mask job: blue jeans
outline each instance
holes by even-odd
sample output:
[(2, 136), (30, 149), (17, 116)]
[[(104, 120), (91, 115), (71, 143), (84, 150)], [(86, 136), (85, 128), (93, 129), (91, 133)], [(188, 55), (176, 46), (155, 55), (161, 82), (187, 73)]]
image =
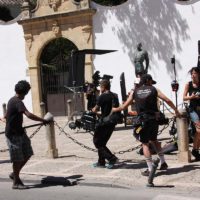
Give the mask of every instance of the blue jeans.
[(194, 111), (194, 110), (190, 112), (190, 115), (191, 121), (196, 123), (196, 122), (200, 121), (200, 111)]

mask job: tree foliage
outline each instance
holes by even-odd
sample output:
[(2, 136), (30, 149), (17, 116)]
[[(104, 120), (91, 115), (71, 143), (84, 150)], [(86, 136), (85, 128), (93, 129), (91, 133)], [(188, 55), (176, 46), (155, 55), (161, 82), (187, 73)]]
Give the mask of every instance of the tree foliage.
[[(124, 3), (128, 0), (91, 0), (101, 5), (110, 6), (116, 6)], [(30, 6), (35, 6), (37, 4), (37, 0), (29, 0), (29, 3), (32, 5)]]
[(92, 0), (95, 2), (101, 5), (110, 6), (116, 6), (124, 3), (128, 0)]

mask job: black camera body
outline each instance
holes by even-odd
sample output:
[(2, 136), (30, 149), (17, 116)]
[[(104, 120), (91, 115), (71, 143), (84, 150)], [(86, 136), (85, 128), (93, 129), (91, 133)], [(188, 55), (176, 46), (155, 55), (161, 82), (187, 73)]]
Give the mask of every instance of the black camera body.
[(97, 120), (96, 113), (89, 111), (84, 111), (82, 114), (80, 119), (76, 119), (75, 122), (70, 122), (69, 124), (69, 128), (73, 129), (74, 131), (76, 128), (80, 129), (82, 128), (83, 129), (90, 132), (93, 131), (94, 133), (95, 129), (96, 122)]
[(93, 79), (93, 83), (96, 87), (99, 86), (100, 79), (105, 79), (109, 81), (111, 80), (109, 79), (113, 79), (113, 76), (105, 74), (104, 74), (101, 78), (100, 73), (101, 72), (97, 71), (93, 74), (92, 79)]

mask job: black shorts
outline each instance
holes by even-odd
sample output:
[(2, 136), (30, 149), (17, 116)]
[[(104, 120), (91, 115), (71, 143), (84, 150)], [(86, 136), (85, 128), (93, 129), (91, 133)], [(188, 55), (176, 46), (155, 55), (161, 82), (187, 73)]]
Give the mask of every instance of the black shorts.
[(150, 141), (156, 141), (157, 139), (158, 128), (158, 124), (156, 120), (148, 120), (150, 121), (146, 121), (143, 126), (142, 130), (140, 131), (139, 136), (138, 138), (140, 142), (144, 143), (148, 143)]

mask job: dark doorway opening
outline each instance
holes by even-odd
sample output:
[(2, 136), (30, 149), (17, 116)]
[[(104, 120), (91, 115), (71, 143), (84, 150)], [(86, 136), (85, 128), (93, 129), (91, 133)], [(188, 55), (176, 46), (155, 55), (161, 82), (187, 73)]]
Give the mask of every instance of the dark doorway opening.
[[(60, 38), (53, 40), (46, 45), (43, 50), (40, 59), (41, 86), (42, 92), (42, 100), (46, 106), (46, 111), (51, 112), (55, 116), (63, 116), (67, 115), (67, 99), (73, 99), (73, 95), (74, 95), (72, 91), (66, 89), (66, 86), (71, 87), (72, 76), (71, 73), (73, 65), (72, 66), (71, 52), (78, 50), (76, 46), (71, 42), (67, 39), (63, 38)], [(83, 97), (80, 97), (79, 101), (83, 102)], [(84, 103), (79, 103), (82, 105)]]

